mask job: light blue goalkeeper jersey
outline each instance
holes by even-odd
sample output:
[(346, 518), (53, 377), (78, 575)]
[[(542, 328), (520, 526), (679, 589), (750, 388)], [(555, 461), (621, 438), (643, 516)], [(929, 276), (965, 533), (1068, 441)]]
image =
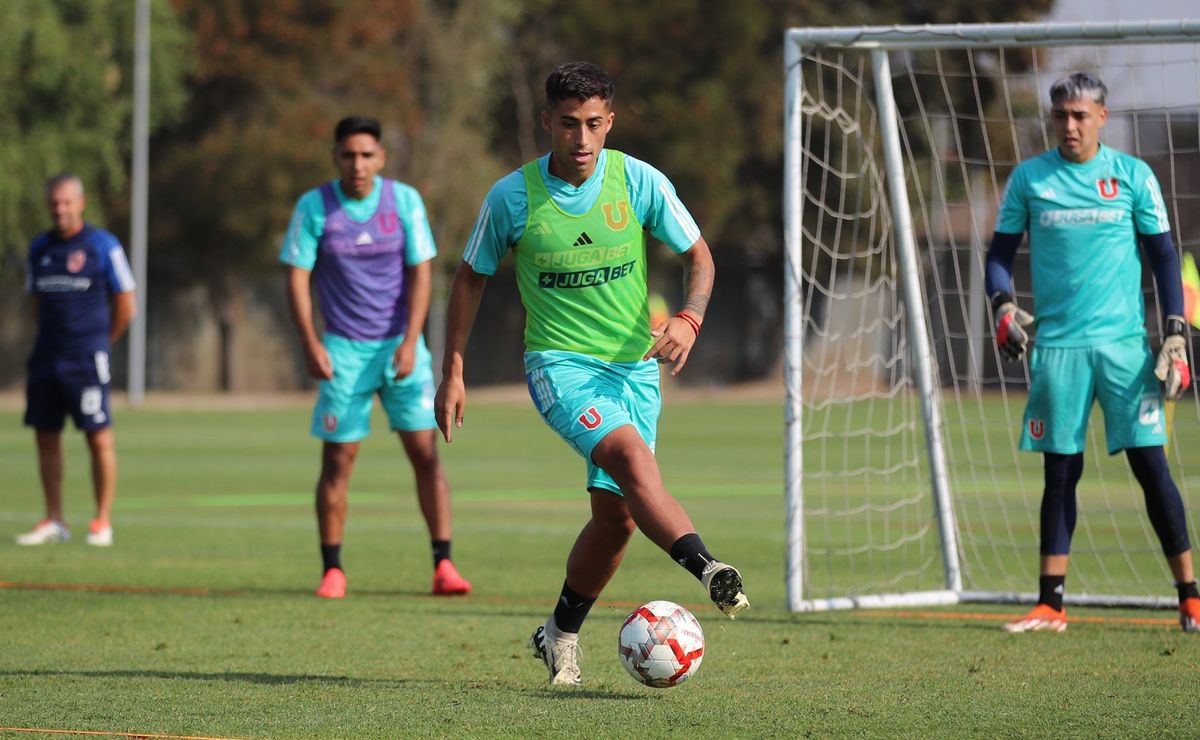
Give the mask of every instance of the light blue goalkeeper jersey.
[(1057, 148), (1020, 164), (1010, 176), (995, 231), (1010, 234), (1029, 232), (1037, 342), (1040, 346), (1069, 348), (1087, 346), (1145, 335), (1138, 234), (1152, 235), (1169, 231), (1167, 213), (1156, 177), (1146, 162), (1102, 145), (1097, 155), (1081, 165), (1064, 159)]

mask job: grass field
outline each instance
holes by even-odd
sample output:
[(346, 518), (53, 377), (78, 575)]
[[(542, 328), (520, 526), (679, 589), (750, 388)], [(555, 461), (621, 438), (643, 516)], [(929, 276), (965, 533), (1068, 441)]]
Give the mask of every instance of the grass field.
[[(320, 572), (310, 494), (317, 470), (317, 443), (307, 436), (308, 407), (180, 409), (163, 405), (117, 411), (121, 482), (115, 518), (116, 545), (106, 551), (81, 544), (91, 509), (84, 450), (77, 434), (68, 435), (68, 520), (78, 538), (65, 546), (18, 548), (10, 540), (41, 514), (31, 434), (20, 426), (20, 411), (0, 411), (0, 735), (27, 737), (23, 729), (229, 738), (452, 736), (696, 737), (959, 736), (1185, 737), (1197, 735), (1195, 675), (1200, 665), (1200, 637), (1182, 635), (1166, 612), (1071, 611), (1083, 619), (1062, 635), (1003, 635), (1000, 607), (794, 615), (785, 610), (781, 408), (776, 402), (668, 403), (658, 450), (668, 484), (689, 510), (713, 552), (741, 567), (754, 608), (734, 623), (723, 619), (693, 579), (640, 537), (582, 633), (584, 687), (552, 691), (524, 643), (558, 595), (566, 552), (587, 515), (580, 461), (540, 423), (527, 401), (474, 402), (454, 443), (443, 450), (455, 496), (455, 559), (477, 591), (462, 599), (428, 597), (431, 556), (402, 453), (378, 417), (356, 468), (344, 556), (350, 597), (333, 603), (311, 596)], [(707, 652), (701, 672), (677, 690), (647, 690), (630, 679), (615, 657), (620, 621), (635, 604), (661, 597), (691, 606), (706, 629)]]

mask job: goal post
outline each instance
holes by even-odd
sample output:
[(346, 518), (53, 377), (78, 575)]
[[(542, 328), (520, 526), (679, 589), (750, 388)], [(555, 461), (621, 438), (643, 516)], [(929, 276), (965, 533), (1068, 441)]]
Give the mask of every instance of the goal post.
[[(1032, 601), (1037, 581), (1041, 456), (1017, 451), (1028, 376), (1025, 365), (1001, 363), (995, 349), (983, 285), (984, 255), (1007, 177), (1017, 163), (1054, 146), (1048, 131), (1048, 87), (1071, 70), (1093, 71), (1108, 83), (1110, 118), (1101, 141), (1148, 161), (1161, 182), (1178, 248), (1195, 252), (1200, 239), (1200, 20), (1072, 24), (1000, 24), (789, 29), (785, 35), (785, 468), (788, 607), (794, 611), (992, 601)], [(1100, 415), (1092, 415), (1066, 603), (1141, 606), (1174, 606), (1168, 572), (1123, 456), (1108, 457)], [(1182, 449), (1200, 449), (1200, 407), (1193, 389), (1176, 406), (1170, 458), (1194, 535), (1200, 484), (1184, 475)], [(1149, 269), (1143, 275), (1148, 333), (1155, 348), (1162, 331)], [(1032, 306), (1027, 249), (1022, 245), (1016, 266), (1017, 298)]]

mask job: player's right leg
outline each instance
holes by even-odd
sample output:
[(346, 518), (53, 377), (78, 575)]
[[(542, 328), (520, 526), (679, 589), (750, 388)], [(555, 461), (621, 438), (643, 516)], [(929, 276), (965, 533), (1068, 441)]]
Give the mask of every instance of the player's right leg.
[(66, 414), (61, 386), (52, 369), (31, 366), (26, 388), (27, 403), (24, 424), (34, 428), (39, 470), (46, 516), (30, 531), (16, 536), (17, 545), (39, 545), (68, 541), (70, 536), (63, 519), (62, 496), (64, 465), (62, 430)]
[(1015, 633), (1038, 631), (1065, 632), (1067, 622), (1063, 601), (1071, 541), (1076, 521), (1076, 489), (1083, 470), (1083, 454), (1063, 455), (1052, 453), (1044, 453), (1044, 478), (1045, 486), (1041, 505), (1040, 528), (1041, 553), (1038, 602), (1031, 611), (1021, 618), (1004, 624), (1005, 631)]
[(323, 573), (316, 595), (326, 598), (343, 598), (346, 590), (346, 578), (341, 562), (341, 550), (348, 507), (348, 486), (361, 441), (369, 432), (369, 420), (375, 392), (378, 386), (370, 367), (377, 354), (377, 347), (327, 334), (323, 338), (326, 350), (335, 369), (334, 378), (319, 383), (317, 400), (313, 412), (311, 434), (323, 441), (320, 473), (315, 494)]
[(360, 442), (324, 442), (322, 450), (322, 466), (316, 489), (316, 510), (322, 557), (323, 577), (315, 595), (326, 598), (341, 598), (345, 596), (346, 580), (340, 557), (348, 506), (348, 489), (351, 473), (360, 448)]
[(528, 644), (536, 656), (544, 662), (549, 672), (550, 683), (557, 685), (574, 685), (580, 683), (578, 636), (583, 623), (595, 602), (618, 568), (635, 529), (635, 525), (621, 496), (609, 490), (593, 489), (591, 493), (591, 518), (579, 534), (568, 558), (566, 578), (553, 614), (544, 625), (538, 626)]
[(1062, 632), (1067, 626), (1063, 598), (1071, 540), (1076, 521), (1076, 488), (1083, 471), (1083, 457), (1088, 419), (1096, 389), (1092, 352), (1088, 349), (1034, 347), (1030, 357), (1031, 386), (1024, 416), (1020, 446), (1022, 450), (1042, 452), (1044, 456), (1044, 485), (1040, 516), (1040, 550), (1041, 554), (1038, 603), (1023, 617), (1005, 624), (1005, 631), (1015, 633), (1038, 631)]

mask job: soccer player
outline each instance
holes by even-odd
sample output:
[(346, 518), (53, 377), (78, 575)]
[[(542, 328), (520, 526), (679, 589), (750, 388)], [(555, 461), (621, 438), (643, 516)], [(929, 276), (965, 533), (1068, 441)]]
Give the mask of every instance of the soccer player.
[[(1043, 453), (1044, 487), (1040, 518), (1041, 553), (1038, 603), (1025, 617), (1004, 625), (1007, 632), (1063, 631), (1066, 627), (1063, 591), (1076, 515), (1076, 487), (1082, 473), (1087, 422), (1093, 402), (1098, 400), (1104, 414), (1108, 452), (1123, 451), (1144, 495), (1150, 519), (1177, 585), (1181, 627), (1188, 632), (1200, 631), (1200, 608), (1182, 499), (1170, 473), (1163, 445), (1167, 442), (1163, 399), (1176, 400), (1190, 384), (1179, 264), (1158, 182), (1147, 163), (1102, 145), (1098, 136), (1107, 119), (1105, 84), (1091, 74), (1075, 73), (1056, 82), (1049, 91), (1058, 147), (1020, 164), (1010, 177), (987, 258), (986, 284), (996, 320), (996, 337), (1001, 355), (1008, 361), (1021, 359), (1036, 325), (1037, 342), (1029, 358), (1031, 383), (1023, 424), (1020, 449)], [(1156, 362), (1145, 334), (1139, 241), (1153, 269), (1166, 332)], [(1016, 305), (1011, 292), (1013, 259), (1024, 232), (1028, 231), (1036, 319)]]
[(117, 237), (83, 221), (86, 201), (83, 184), (77, 176), (66, 173), (51, 178), (44, 187), (53, 229), (36, 237), (30, 245), (27, 267), (27, 288), (31, 294), (37, 325), (36, 339), (28, 364), (26, 425), (34, 428), (46, 515), (31, 531), (15, 537), (18, 545), (41, 545), (67, 541), (71, 537), (63, 516), (62, 492), (64, 468), (62, 432), (67, 414), (84, 434), (90, 455), (96, 511), (85, 539), (89, 545), (112, 546), (111, 512), (116, 490), (117, 466), (110, 402), (110, 346), (124, 333), (135, 313), (134, 278)]
[[(541, 113), (541, 125), (551, 135), (552, 151), (500, 179), (486, 196), (450, 292), (443, 378), (436, 401), (436, 419), (448, 443), (454, 427), (461, 427), (465, 411), (464, 352), (487, 279), (510, 248), (514, 254), (518, 288), (527, 313), (524, 360), (530, 395), (543, 420), (586, 460), (591, 515), (568, 557), (564, 584), (552, 616), (532, 634), (530, 646), (547, 667), (551, 684), (580, 684), (577, 637), (585, 617), (621, 561), (635, 526), (702, 582), (715, 604), (731, 618), (748, 606), (739, 572), (710, 555), (683, 508), (664, 486), (654, 454), (657, 421), (661, 405), (658, 362), (672, 363), (672, 376), (682, 370), (702, 327), (715, 273), (710, 249), (667, 178), (649, 165), (603, 145), (614, 121), (612, 79), (596, 65), (582, 62), (558, 66), (546, 81), (547, 109)], [(645, 249), (645, 230), (672, 248), (684, 265), (687, 296), (685, 309), (652, 328), (649, 323)]]
[[(362, 439), (367, 436), (374, 398), (377, 394), (414, 470), (419, 504), (431, 537), (434, 568), (432, 592), (438, 595), (467, 594), (472, 586), (457, 571), (451, 559), (450, 489), (438, 455), (433, 410), (434, 389), (431, 357), (421, 333), (428, 311), (431, 292), (431, 259), (437, 254), (422, 199), (414, 187), (378, 176), (387, 161), (378, 120), (351, 115), (336, 124), (332, 162), (341, 177), (305, 193), (296, 205), (279, 259), (288, 266), (287, 291), (292, 318), (300, 334), (308, 373), (320, 382), (312, 420), (312, 434), (323, 441), (320, 475), (316, 487), (316, 509), (324, 571), (316, 596), (342, 599), (347, 587), (341, 560), (349, 481)], [(313, 324), (310, 283), (314, 274), (325, 334), (319, 338)]]

